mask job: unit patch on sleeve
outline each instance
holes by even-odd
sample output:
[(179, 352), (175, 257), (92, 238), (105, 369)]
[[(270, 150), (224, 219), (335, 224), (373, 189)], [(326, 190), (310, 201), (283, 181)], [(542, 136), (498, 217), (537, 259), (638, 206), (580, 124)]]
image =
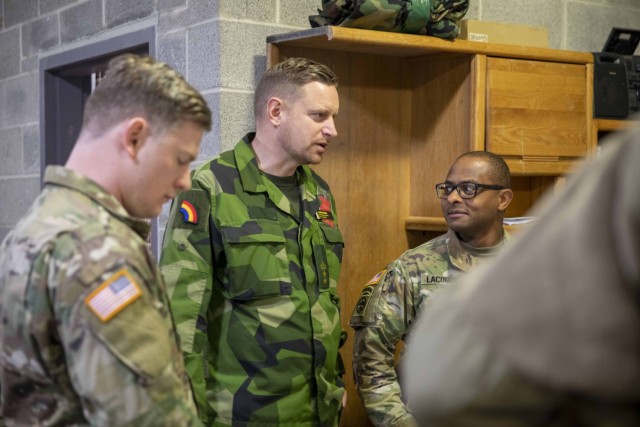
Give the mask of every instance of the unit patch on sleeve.
[(131, 275), (123, 268), (117, 272), (99, 286), (99, 287), (86, 297), (84, 302), (90, 309), (103, 323), (107, 322), (142, 295), (142, 291)]
[(365, 286), (362, 292), (354, 310), (353, 316), (363, 316), (368, 305), (372, 294), (373, 294), (373, 286)]
[(353, 327), (373, 326), (377, 322), (376, 315), (378, 302), (381, 297), (381, 290), (376, 285), (386, 276), (387, 270), (385, 268), (379, 272), (365, 285), (355, 306), (349, 324)]
[(172, 206), (170, 220), (173, 228), (183, 228), (202, 231), (206, 230), (208, 222), (209, 215), (211, 208), (211, 202), (206, 192), (200, 189), (189, 189), (191, 190), (181, 191), (173, 202)]
[(183, 221), (193, 224), (198, 224), (198, 215), (197, 211), (193, 205), (187, 200), (182, 200), (180, 207), (180, 212), (183, 218)]

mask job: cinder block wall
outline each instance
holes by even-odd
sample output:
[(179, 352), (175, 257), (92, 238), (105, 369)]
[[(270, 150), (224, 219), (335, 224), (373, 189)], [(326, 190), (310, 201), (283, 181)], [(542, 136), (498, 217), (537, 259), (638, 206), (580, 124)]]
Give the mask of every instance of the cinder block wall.
[[(40, 157), (38, 65), (42, 57), (152, 25), (156, 27), (156, 56), (180, 70), (190, 82), (204, 93), (214, 113), (214, 129), (205, 137), (199, 161), (233, 146), (237, 140), (252, 128), (252, 92), (258, 77), (265, 68), (265, 39), (267, 35), (309, 28), (307, 16), (315, 13), (322, 0), (0, 0), (0, 240), (24, 213), (40, 190)], [(549, 29), (550, 47), (570, 50), (597, 51), (601, 49), (612, 26), (640, 29), (640, 0), (472, 0), (468, 18), (544, 26)], [(161, 227), (166, 221), (166, 212), (160, 220)]]

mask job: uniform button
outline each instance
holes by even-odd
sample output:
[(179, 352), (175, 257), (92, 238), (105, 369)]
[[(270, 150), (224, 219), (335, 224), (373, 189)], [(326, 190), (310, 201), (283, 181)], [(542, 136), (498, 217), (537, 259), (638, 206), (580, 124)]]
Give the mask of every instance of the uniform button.
[(182, 242), (181, 241), (178, 245), (178, 250), (183, 251), (184, 251), (188, 248), (187, 247), (186, 243)]

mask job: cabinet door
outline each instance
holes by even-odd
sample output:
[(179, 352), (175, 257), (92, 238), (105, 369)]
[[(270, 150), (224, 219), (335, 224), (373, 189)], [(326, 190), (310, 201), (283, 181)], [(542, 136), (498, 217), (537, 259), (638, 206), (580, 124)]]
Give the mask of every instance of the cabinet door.
[(587, 117), (587, 71), (584, 65), (568, 64), (516, 59), (487, 58), (487, 71), (486, 149), (505, 157), (514, 175), (553, 175), (565, 173), (589, 153)]

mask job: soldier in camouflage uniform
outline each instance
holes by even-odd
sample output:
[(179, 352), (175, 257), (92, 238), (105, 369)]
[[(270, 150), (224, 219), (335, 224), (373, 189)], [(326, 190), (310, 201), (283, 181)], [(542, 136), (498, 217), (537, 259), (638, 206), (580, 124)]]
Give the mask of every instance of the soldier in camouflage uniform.
[(44, 189), (23, 218), (8, 235), (0, 248), (0, 382), (2, 386), (2, 412), (6, 425), (186, 426), (200, 425), (160, 273), (146, 245), (150, 222), (140, 218), (155, 216), (174, 193), (190, 186), (189, 163), (197, 156), (203, 131), (211, 127), (211, 114), (203, 98), (172, 69), (147, 57), (124, 55), (111, 60), (105, 76), (87, 101), (82, 131), (65, 166), (48, 166), (44, 178)]
[(331, 139), (337, 135), (333, 119), (338, 111), (337, 77), (329, 67), (301, 58), (290, 58), (265, 73), (255, 92), (256, 133), (247, 134), (235, 147), (199, 167), (193, 174), (193, 189), (179, 194), (173, 204), (163, 243), (161, 267), (171, 293), (171, 302), (189, 374), (193, 383), (200, 416), (207, 425), (278, 426), (337, 426), (345, 392), (341, 378), (343, 367), (338, 351), (344, 339), (340, 324), (339, 301), (336, 289), (344, 243), (339, 227), (334, 200), (326, 183), (306, 165), (319, 163)]
[(470, 152), (459, 157), (450, 168), (445, 183), (436, 185), (436, 192), (441, 201), (441, 207), (449, 229), (447, 233), (406, 252), (371, 279), (365, 286), (349, 323), (355, 330), (355, 342), (353, 352), (353, 367), (355, 383), (370, 419), (377, 426), (416, 426), (415, 421), (403, 403), (395, 367), (395, 348), (404, 339), (426, 300), (439, 288), (455, 282), (457, 277), (501, 252), (509, 237), (502, 224), (505, 211), (513, 196), (510, 186), (510, 174), (506, 163), (498, 156), (488, 152)]
[(401, 369), (403, 390), (408, 405), (421, 425), (438, 427), (461, 426), (638, 427), (640, 423), (640, 200), (637, 193), (640, 180), (640, 126), (635, 131), (619, 134), (603, 145), (602, 153), (569, 178), (563, 190), (545, 196), (531, 214), (538, 218), (496, 261), (461, 279), (460, 286), (443, 292), (414, 324)]

